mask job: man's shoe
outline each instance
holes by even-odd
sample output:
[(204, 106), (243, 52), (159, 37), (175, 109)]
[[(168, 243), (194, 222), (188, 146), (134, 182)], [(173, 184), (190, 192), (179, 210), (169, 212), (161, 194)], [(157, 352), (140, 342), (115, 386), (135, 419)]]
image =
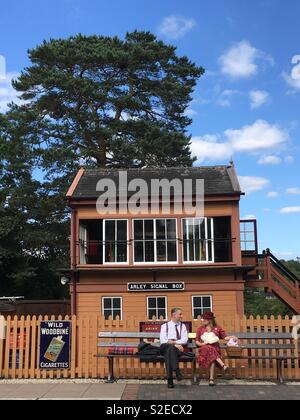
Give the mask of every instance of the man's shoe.
[(173, 389), (174, 388), (174, 384), (172, 379), (168, 379), (168, 387), (169, 389)]
[(181, 373), (179, 369), (176, 371), (176, 377), (177, 381), (182, 381), (184, 379), (182, 374)]

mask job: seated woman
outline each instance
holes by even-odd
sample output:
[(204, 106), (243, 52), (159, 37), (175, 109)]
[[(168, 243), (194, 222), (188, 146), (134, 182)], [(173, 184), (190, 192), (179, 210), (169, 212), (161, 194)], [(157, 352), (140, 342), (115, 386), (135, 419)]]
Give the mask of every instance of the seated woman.
[(237, 341), (238, 339), (233, 336), (227, 336), (223, 329), (217, 325), (213, 312), (207, 312), (203, 314), (201, 320), (203, 325), (198, 328), (197, 332), (196, 345), (199, 347), (198, 362), (201, 368), (205, 369), (209, 369), (209, 385), (214, 387), (215, 383), (214, 382), (215, 368), (217, 364), (222, 369), (226, 372), (228, 368), (224, 363), (221, 358), (221, 349), (219, 344), (219, 340), (225, 340), (227, 341), (232, 340)]

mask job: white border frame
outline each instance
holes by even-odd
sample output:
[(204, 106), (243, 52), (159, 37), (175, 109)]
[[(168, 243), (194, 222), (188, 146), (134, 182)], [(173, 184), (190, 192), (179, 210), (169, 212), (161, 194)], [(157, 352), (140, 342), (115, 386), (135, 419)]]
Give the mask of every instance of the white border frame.
[[(177, 264), (179, 263), (178, 246), (178, 231), (177, 218), (171, 217), (157, 217), (155, 218), (140, 218), (132, 219), (132, 247), (133, 261), (133, 265), (170, 265)], [(156, 245), (157, 241), (156, 234), (156, 223), (153, 223), (154, 247), (154, 261), (150, 262), (135, 262), (135, 249), (134, 244), (135, 246), (134, 231), (134, 222), (137, 221), (142, 221), (149, 220), (151, 220), (155, 222), (157, 221), (155, 220), (175, 220), (176, 232), (176, 236), (175, 240), (176, 244), (176, 254), (177, 258), (176, 261), (161, 261), (157, 262), (157, 249)], [(137, 242), (144, 242), (144, 238), (143, 240), (137, 240)], [(144, 236), (144, 226), (143, 228), (143, 238)], [(165, 241), (168, 242), (168, 240)]]
[[(214, 217), (207, 217), (201, 218), (197, 217), (199, 218), (182, 218), (181, 221), (182, 243), (182, 261), (184, 265), (196, 264), (200, 265), (205, 264), (213, 264), (215, 263), (214, 242)], [(184, 260), (184, 246), (183, 229), (183, 225), (185, 220), (202, 220), (200, 219), (204, 219), (205, 226), (206, 244), (206, 254), (207, 258), (206, 260), (198, 261), (191, 260), (187, 261)], [(212, 261), (209, 261), (208, 256), (208, 240), (207, 235), (208, 231), (208, 227), (207, 224), (209, 218), (211, 221), (211, 240), (210, 240), (212, 244)]]
[(192, 316), (193, 320), (198, 320), (198, 318), (194, 318), (194, 308), (195, 310), (194, 303), (194, 298), (206, 298), (204, 297), (210, 298), (211, 310), (212, 313), (213, 311), (213, 295), (209, 295), (205, 294), (203, 295), (193, 295), (191, 296), (192, 302)]
[[(147, 295), (146, 298), (147, 310), (146, 314), (148, 321), (152, 321), (152, 319), (149, 319), (149, 304), (148, 299), (151, 298), (164, 298), (166, 303), (166, 308), (165, 306), (166, 314), (166, 318), (163, 319), (163, 321), (167, 321), (168, 319), (168, 297), (166, 296), (159, 296)], [(156, 320), (159, 321), (159, 319)]]
[(101, 299), (101, 313), (105, 320), (104, 309), (104, 299), (120, 299), (121, 303), (121, 314), (120, 321), (123, 320), (123, 297), (121, 296), (102, 296)]
[[(120, 219), (115, 218), (113, 219), (103, 219), (103, 233), (102, 238), (103, 246), (102, 244), (103, 260), (103, 266), (106, 265), (113, 265), (117, 266), (120, 265), (129, 265), (129, 229), (128, 231), (129, 225), (129, 220), (124, 218)], [(105, 259), (105, 247), (106, 239), (105, 241), (106, 223), (108, 221), (115, 221), (113, 222), (120, 221), (126, 221), (126, 227), (127, 233), (126, 237), (127, 247), (127, 260), (122, 262), (106, 262)], [(117, 241), (116, 236), (117, 232), (117, 228), (115, 231), (115, 241)]]

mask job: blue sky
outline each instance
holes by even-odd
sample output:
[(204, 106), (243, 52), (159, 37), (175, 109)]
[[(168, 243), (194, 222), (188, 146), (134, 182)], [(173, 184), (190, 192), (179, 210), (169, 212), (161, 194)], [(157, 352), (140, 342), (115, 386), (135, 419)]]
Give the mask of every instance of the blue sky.
[(206, 69), (206, 75), (199, 81), (188, 114), (194, 119), (190, 130), (193, 137), (192, 150), (198, 158), (198, 164), (208, 165), (228, 163), (232, 156), (246, 194), (241, 203), (241, 217), (255, 216), (258, 220), (260, 250), (269, 247), (278, 257), (288, 259), (300, 256), (300, 176), (299, 172), (300, 156), (300, 0), (214, 0), (165, 0), (139, 1), (133, 0), (108, 2), (103, 0), (54, 0), (50, 2), (33, 0), (2, 3), (0, 18), (0, 55), (6, 59), (6, 74), (0, 57), (0, 110), (4, 110), (9, 99), (14, 98), (14, 92), (9, 86), (10, 79), (16, 75), (28, 64), (27, 50), (50, 38), (65, 37), (78, 33), (124, 36), (125, 32), (137, 29), (152, 31), (165, 41), (177, 45), (179, 54), (186, 55)]

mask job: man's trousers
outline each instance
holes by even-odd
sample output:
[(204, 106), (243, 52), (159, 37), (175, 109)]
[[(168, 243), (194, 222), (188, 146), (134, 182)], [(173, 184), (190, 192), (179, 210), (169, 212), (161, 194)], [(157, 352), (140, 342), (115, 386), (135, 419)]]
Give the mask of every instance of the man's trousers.
[(183, 353), (173, 345), (166, 343), (167, 344), (162, 344), (160, 347), (160, 354), (164, 356), (167, 378), (169, 379), (173, 378), (173, 371), (175, 371), (179, 369), (179, 359), (180, 357)]

